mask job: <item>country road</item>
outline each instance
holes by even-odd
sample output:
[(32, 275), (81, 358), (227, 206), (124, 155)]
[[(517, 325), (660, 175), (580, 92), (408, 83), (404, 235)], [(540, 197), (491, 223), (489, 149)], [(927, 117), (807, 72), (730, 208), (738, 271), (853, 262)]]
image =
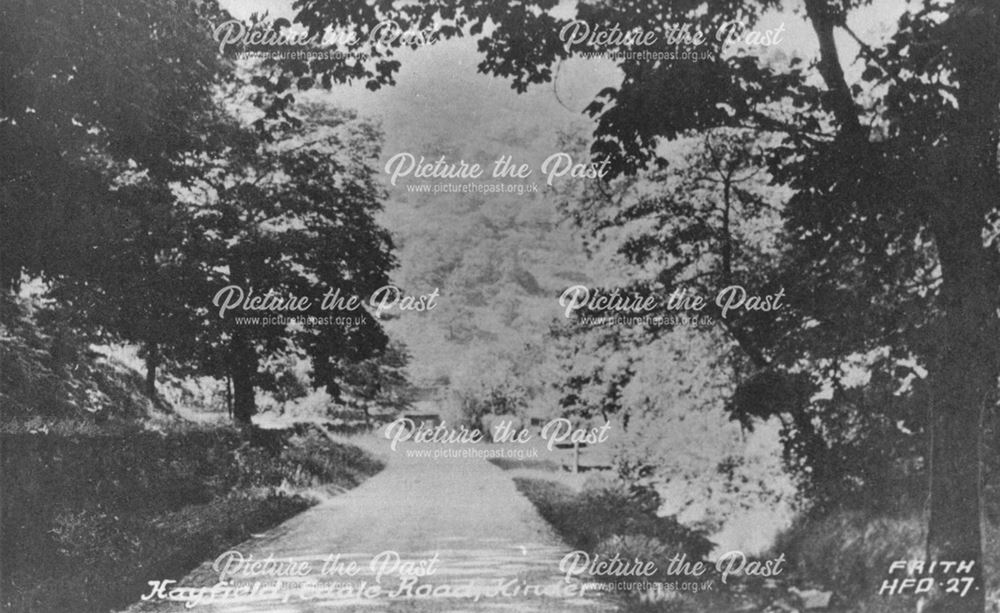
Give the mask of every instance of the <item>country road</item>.
[[(481, 610), (529, 612), (608, 611), (617, 609), (611, 598), (599, 592), (586, 591), (579, 581), (566, 582), (559, 571), (559, 561), (570, 549), (517, 490), (510, 476), (484, 459), (469, 458), (455, 459), (408, 458), (404, 445), (387, 457), (387, 468), (357, 488), (318, 505), (242, 545), (215, 568), (209, 560), (182, 580), (127, 611), (188, 611), (223, 612), (278, 611), (286, 613), (321, 611), (462, 611)], [(214, 587), (228, 564), (232, 586), (211, 591), (176, 593), (180, 600), (164, 600), (172, 587)], [(188, 609), (184, 601), (200, 594), (208, 597)], [(246, 585), (243, 595), (232, 592), (236, 585)], [(273, 555), (270, 565), (250, 563), (265, 561)]]

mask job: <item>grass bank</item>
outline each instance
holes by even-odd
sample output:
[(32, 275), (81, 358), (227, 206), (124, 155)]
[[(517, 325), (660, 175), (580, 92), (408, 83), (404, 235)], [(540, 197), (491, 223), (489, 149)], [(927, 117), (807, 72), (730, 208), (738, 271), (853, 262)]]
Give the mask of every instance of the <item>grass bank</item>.
[[(879, 596), (878, 591), (893, 560), (924, 559), (925, 525), (919, 514), (895, 516), (841, 509), (817, 517), (801, 516), (761, 558), (770, 560), (784, 554), (786, 561), (782, 574), (771, 579), (752, 577), (730, 577), (726, 585), (717, 584), (709, 591), (696, 593), (674, 588), (651, 599), (649, 593), (620, 593), (624, 610), (637, 612), (704, 613), (803, 611), (807, 600), (821, 594), (833, 593), (825, 610), (838, 613), (910, 613), (917, 608), (913, 596)], [(662, 572), (671, 556), (686, 552), (690, 558), (708, 557), (712, 547), (703, 534), (686, 528), (670, 518), (655, 517), (659, 502), (640, 490), (632, 492), (608, 478), (590, 479), (581, 487), (571, 487), (557, 468), (541, 463), (494, 461), (502, 469), (514, 471), (517, 487), (570, 546), (607, 559), (617, 553), (625, 560), (653, 561)], [(987, 524), (985, 548), (988, 603), (1000, 602), (1000, 527), (992, 520)], [(660, 572), (649, 580), (677, 585), (684, 580)], [(617, 579), (597, 576), (595, 580), (613, 581)], [(990, 518), (999, 515), (991, 507)]]
[(90, 613), (122, 607), (139, 598), (150, 579), (178, 579), (199, 563), (252, 536), (278, 524), (314, 504), (316, 487), (339, 491), (353, 487), (383, 467), (358, 447), (333, 441), (314, 430), (301, 435), (288, 432), (248, 438), (232, 428), (210, 428), (160, 433), (140, 430), (94, 435), (4, 434), (0, 440), (2, 487), (2, 591), (4, 611), (68, 611)]
[[(693, 611), (691, 600), (675, 590), (660, 593), (670, 601), (647, 602), (648, 592), (635, 586), (640, 583), (658, 582), (664, 584), (677, 584), (691, 579), (666, 573), (670, 558), (678, 554), (686, 554), (688, 561), (703, 560), (714, 547), (703, 532), (684, 526), (671, 517), (657, 516), (661, 501), (655, 492), (640, 488), (630, 489), (605, 476), (590, 477), (577, 489), (563, 482), (560, 475), (543, 478), (545, 466), (531, 467), (496, 463), (503, 468), (520, 472), (514, 479), (517, 489), (530, 500), (541, 515), (570, 546), (606, 561), (617, 555), (626, 562), (636, 560), (655, 563), (656, 569), (653, 575), (631, 576), (596, 575), (591, 578), (607, 587), (607, 591), (613, 592), (625, 611)], [(701, 610), (723, 611), (719, 607)], [(527, 472), (537, 473), (528, 477)]]

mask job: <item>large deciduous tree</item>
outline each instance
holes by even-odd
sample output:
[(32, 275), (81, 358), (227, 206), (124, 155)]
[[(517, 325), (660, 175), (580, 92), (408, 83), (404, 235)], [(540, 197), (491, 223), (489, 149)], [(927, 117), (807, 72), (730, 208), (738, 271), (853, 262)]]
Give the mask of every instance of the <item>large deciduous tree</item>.
[(184, 230), (168, 184), (184, 179), (183, 155), (206, 144), (205, 124), (217, 111), (216, 86), (231, 76), (230, 65), (219, 56), (211, 36), (211, 24), (228, 16), (214, 0), (122, 3), (102, 0), (83, 3), (47, 0), (36, 2), (9, 2), (0, 7), (0, 141), (8, 152), (0, 161), (0, 213), (5, 221), (0, 230), (0, 275), (5, 289), (16, 286), (24, 274), (46, 279), (79, 328), (142, 344), (147, 362), (146, 390), (153, 396), (163, 346), (193, 332), (187, 290), (192, 272), (179, 252)]
[(211, 23), (224, 17), (215, 0), (178, 0), (126, 3), (107, 0), (80, 3), (63, 0), (43, 0), (36, 2), (11, 1), (0, 4), (0, 140), (6, 152), (0, 159), (0, 243), (3, 247), (0, 269), (5, 288), (17, 283), (22, 273), (54, 275), (73, 274), (92, 257), (90, 249), (116, 237), (117, 228), (105, 215), (119, 197), (110, 190), (122, 166), (128, 164), (163, 180), (180, 168), (172, 163), (180, 152), (198, 144), (202, 132), (196, 128), (201, 116), (215, 107), (211, 89), (228, 71), (211, 39)]
[[(199, 169), (198, 177), (180, 196), (190, 224), (184, 246), (185, 255), (201, 270), (198, 343), (186, 344), (187, 356), (207, 374), (229, 378), (233, 383), (235, 421), (247, 425), (255, 411), (255, 386), (268, 386), (260, 365), (264, 358), (286, 352), (301, 352), (310, 357), (313, 381), (337, 395), (346, 363), (354, 363), (380, 355), (388, 342), (380, 323), (363, 307), (348, 312), (323, 308), (321, 299), (328, 290), (346, 299), (356, 297), (363, 300), (388, 283), (388, 272), (394, 264), (389, 232), (377, 224), (375, 216), (381, 208), (381, 192), (374, 179), (380, 136), (373, 126), (351, 114), (326, 107), (312, 106), (299, 108), (304, 120), (266, 142), (238, 129), (228, 146), (211, 156), (193, 155), (187, 162)], [(218, 292), (232, 285), (244, 296), (270, 294), (284, 301), (290, 297), (309, 298), (308, 309), (279, 312), (281, 316), (316, 317), (314, 322), (281, 324), (252, 320), (277, 313), (246, 308), (246, 301), (220, 315), (219, 308), (227, 299), (225, 295), (216, 300)], [(351, 320), (346, 325), (329, 319), (346, 316)]]

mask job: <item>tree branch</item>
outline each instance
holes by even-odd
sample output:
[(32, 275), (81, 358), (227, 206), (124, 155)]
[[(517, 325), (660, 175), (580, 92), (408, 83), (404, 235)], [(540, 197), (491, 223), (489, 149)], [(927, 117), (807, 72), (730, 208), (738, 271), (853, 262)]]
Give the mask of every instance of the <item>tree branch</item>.
[(818, 68), (831, 96), (830, 100), (835, 117), (842, 126), (842, 135), (852, 141), (867, 142), (867, 134), (860, 121), (858, 108), (851, 94), (841, 65), (834, 35), (834, 28), (843, 20), (843, 16), (834, 14), (825, 0), (805, 0), (806, 13), (813, 26), (819, 44), (820, 58)]

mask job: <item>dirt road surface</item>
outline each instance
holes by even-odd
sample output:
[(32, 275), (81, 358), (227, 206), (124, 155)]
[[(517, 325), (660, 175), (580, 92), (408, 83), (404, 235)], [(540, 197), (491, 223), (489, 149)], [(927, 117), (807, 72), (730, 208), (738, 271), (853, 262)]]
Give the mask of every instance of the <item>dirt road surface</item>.
[[(387, 467), (356, 489), (330, 499), (239, 546), (219, 563), (211, 559), (183, 579), (128, 611), (196, 611), (210, 613), (349, 611), (394, 612), (508, 611), (519, 612), (614, 611), (617, 605), (604, 593), (584, 589), (581, 581), (566, 581), (558, 568), (561, 559), (570, 549), (517, 490), (510, 476), (483, 458), (442, 459), (407, 457), (408, 446), (386, 455)], [(211, 588), (228, 567), (230, 585), (213, 591), (175, 592), (176, 600), (164, 600), (175, 587)], [(252, 593), (235, 596), (236, 585)]]

